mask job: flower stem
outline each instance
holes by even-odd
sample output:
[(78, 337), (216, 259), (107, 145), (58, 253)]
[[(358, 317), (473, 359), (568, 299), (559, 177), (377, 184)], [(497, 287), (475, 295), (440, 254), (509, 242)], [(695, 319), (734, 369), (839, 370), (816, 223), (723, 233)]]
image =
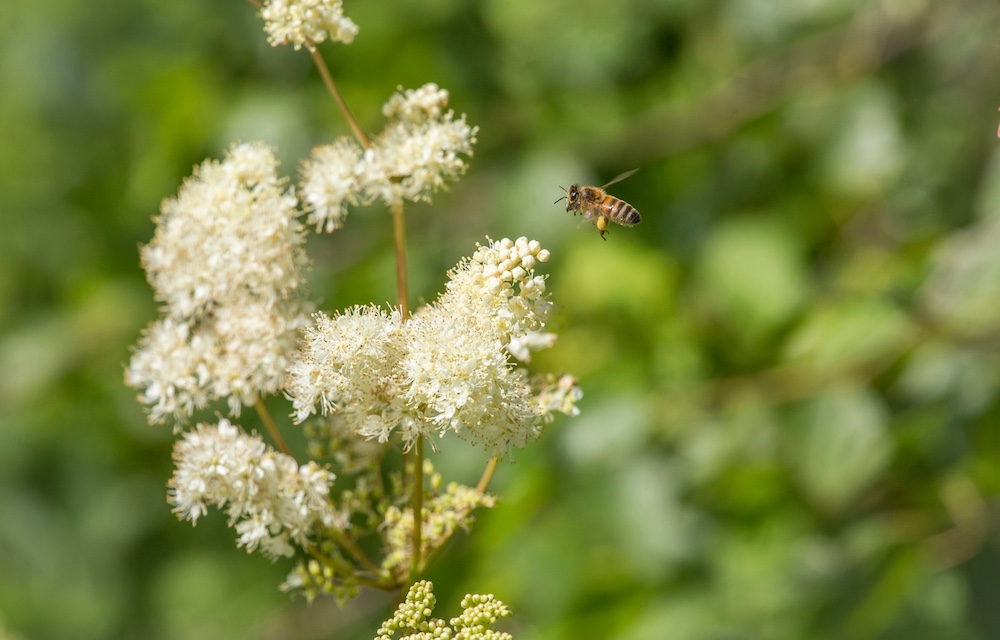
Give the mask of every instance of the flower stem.
[(379, 576), (380, 570), (371, 560), (368, 556), (346, 532), (337, 532), (334, 537), (338, 544), (342, 548), (356, 561), (366, 569), (374, 576)]
[(260, 418), (275, 444), (282, 453), (293, 457), (291, 452), (272, 418), (262, 400), (258, 399), (255, 403), (255, 408)]
[(497, 468), (499, 460), (499, 456), (492, 456), (490, 459), (476, 488), (476, 490), (479, 494), (483, 494), (486, 490)]
[[(397, 298), (402, 320), (405, 322), (409, 318), (407, 277), (406, 266), (406, 235), (404, 209), (402, 203), (391, 206), (391, 211), (393, 222), (396, 258), (397, 284)], [(418, 470), (418, 476), (422, 473)]]
[(345, 118), (354, 135), (366, 149), (371, 147), (371, 142), (359, 125), (346, 104), (335, 85), (325, 61), (318, 51), (314, 48), (310, 50), (310, 54), (320, 74), (327, 89)]
[(412, 498), (413, 508), (413, 541), (412, 560), (410, 574), (410, 582), (415, 581), (421, 570), (422, 534), (423, 484), (423, 436), (418, 436), (414, 449), (413, 484), (413, 494)]

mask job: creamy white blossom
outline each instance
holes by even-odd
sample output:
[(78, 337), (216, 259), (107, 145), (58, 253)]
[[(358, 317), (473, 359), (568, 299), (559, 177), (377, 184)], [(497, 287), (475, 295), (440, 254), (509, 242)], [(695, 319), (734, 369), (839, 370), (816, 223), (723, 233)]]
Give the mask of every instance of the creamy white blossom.
[(540, 388), (535, 400), (546, 419), (551, 420), (553, 414), (557, 412), (573, 416), (579, 415), (580, 411), (576, 405), (583, 395), (575, 377), (570, 375), (562, 375), (556, 381), (552, 375), (535, 384)]
[(153, 322), (143, 332), (125, 374), (126, 385), (143, 390), (138, 399), (149, 408), (149, 419), (151, 423), (159, 423), (171, 418), (178, 421), (191, 416), (195, 410), (205, 408), (211, 400), (211, 375), (208, 364), (216, 359), (216, 345), (212, 337), (193, 330), (189, 321), (167, 317)]
[(452, 110), (445, 111), (449, 94), (432, 83), (419, 89), (395, 94), (385, 105), (383, 111), (389, 119), (384, 129), (372, 142), (372, 146), (365, 150), (358, 172), (366, 203), (381, 199), (389, 207), (408, 201), (430, 201), (432, 193), (445, 187), (448, 182), (465, 173), (467, 166), (464, 156), (471, 155), (479, 127), (468, 126), (464, 114), (457, 118)]
[(269, 43), (273, 46), (292, 44), (296, 50), (304, 47), (313, 51), (317, 45), (327, 40), (350, 44), (359, 31), (357, 25), (343, 14), (342, 0), (267, 0), (260, 14), (264, 20)]
[(347, 214), (347, 204), (358, 206), (361, 187), (358, 174), (362, 151), (361, 147), (350, 138), (341, 137), (332, 144), (316, 147), (312, 152), (310, 158), (303, 163), (300, 173), (299, 191), (307, 212), (306, 222), (329, 233), (342, 227)]
[(298, 190), (307, 211), (307, 222), (330, 233), (343, 226), (348, 206), (368, 205), (379, 200), (391, 208), (407, 201), (430, 201), (431, 195), (465, 172), (478, 128), (469, 126), (464, 115), (456, 117), (454, 111), (447, 109), (448, 92), (431, 83), (417, 89), (396, 92), (382, 108), (388, 122), (365, 150), (351, 138), (341, 137), (331, 144), (317, 147), (302, 165)]
[(436, 83), (429, 83), (419, 88), (403, 90), (400, 86), (398, 90), (383, 106), (382, 113), (388, 119), (396, 119), (407, 122), (418, 124), (432, 120), (440, 120), (444, 115), (448, 104), (449, 94), (447, 90), (441, 89)]
[(302, 272), (308, 263), (303, 249), (304, 229), (299, 221), (295, 198), (276, 174), (277, 161), (271, 148), (259, 143), (235, 145), (222, 162), (206, 161), (184, 183), (176, 197), (163, 202), (160, 216), (153, 219), (157, 226), (152, 242), (141, 248), (141, 261), (157, 299), (166, 305), (168, 315), (181, 318), (195, 316), (221, 304), (244, 300), (248, 295), (274, 299), (290, 296), (302, 284)]
[(169, 483), (169, 500), (179, 518), (196, 522), (212, 505), (224, 509), (239, 534), (238, 544), (252, 551), (258, 549), (271, 558), (293, 555), (292, 541), (301, 546), (307, 546), (320, 528), (345, 528), (346, 522), (330, 501), (330, 488), (335, 478), (334, 474), (312, 462), (299, 466), (293, 458), (273, 450), (258, 437), (245, 434), (238, 427), (223, 419), (216, 425), (200, 424), (176, 443), (174, 448), (175, 472)]
[(161, 423), (171, 417), (177, 426), (214, 400), (226, 399), (232, 415), (239, 415), (243, 406), (251, 405), (263, 396), (277, 393), (282, 387), (290, 356), (298, 341), (298, 331), (308, 324), (308, 315), (296, 304), (268, 304), (248, 300), (245, 304), (220, 307), (197, 322), (164, 317), (151, 323), (142, 334), (125, 374), (128, 385), (142, 390), (140, 401), (149, 407), (151, 423)]
[(162, 317), (145, 328), (125, 374), (127, 384), (141, 390), (140, 400), (148, 406), (153, 424), (171, 418), (180, 423), (215, 400), (227, 399), (231, 413), (238, 416), (242, 407), (281, 389), (290, 355), (297, 343), (297, 331), (307, 324), (309, 309), (299, 298), (307, 262), (303, 249), (304, 230), (297, 218), (296, 201), (276, 175), (277, 164), (272, 149), (262, 144), (236, 145), (222, 162), (205, 161), (183, 185), (176, 198), (164, 202), (153, 240), (141, 250), (143, 264), (161, 307)]
[(405, 417), (406, 409), (399, 397), (395, 366), (401, 356), (403, 348), (400, 316), (397, 311), (387, 312), (373, 306), (355, 307), (333, 317), (320, 313), (315, 316), (313, 326), (306, 330), (302, 345), (289, 367), (286, 392), (292, 399), (295, 418), (299, 423), (315, 412), (317, 404), (324, 414), (336, 411), (354, 432), (377, 436), (384, 442), (389, 431)]
[(446, 291), (433, 303), (418, 310), (408, 321), (374, 307), (356, 307), (332, 318), (319, 314), (288, 369), (286, 392), (291, 398), (299, 423), (317, 411), (339, 415), (348, 430), (385, 442), (393, 431), (398, 432), (407, 446), (419, 437), (441, 435), (448, 431), (502, 454), (536, 437), (553, 403), (539, 404), (536, 391), (509, 358), (511, 344), (520, 352), (551, 346), (554, 336), (543, 331), (551, 306), (545, 291), (545, 278), (534, 273), (535, 264), (548, 260), (548, 253), (536, 242), (521, 238), (515, 241), (507, 239), (477, 247), (476, 252), (450, 272)]

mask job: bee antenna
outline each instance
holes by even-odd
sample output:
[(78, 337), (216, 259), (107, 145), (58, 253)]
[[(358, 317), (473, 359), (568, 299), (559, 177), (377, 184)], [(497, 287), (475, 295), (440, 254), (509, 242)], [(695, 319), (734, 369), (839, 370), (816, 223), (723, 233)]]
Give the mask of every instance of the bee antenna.
[[(562, 195), (564, 196), (556, 200), (553, 204), (555, 204), (561, 201), (562, 200), (566, 199), (566, 195)], [(559, 185), (559, 189), (566, 193), (567, 191), (564, 187), (560, 186)]]

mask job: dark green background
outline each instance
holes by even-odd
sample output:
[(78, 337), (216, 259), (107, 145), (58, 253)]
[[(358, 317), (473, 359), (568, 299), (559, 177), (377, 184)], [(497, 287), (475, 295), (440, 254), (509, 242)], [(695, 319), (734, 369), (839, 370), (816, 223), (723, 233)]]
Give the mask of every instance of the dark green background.
[[(395, 89), (434, 81), (451, 91), (452, 106), (482, 128), (468, 175), (431, 206), (409, 208), (411, 297), (430, 300), (443, 288), (444, 272), (487, 236), (533, 237), (547, 246), (559, 344), (536, 361), (538, 369), (574, 372), (586, 393), (580, 418), (559, 421), (494, 479), (503, 502), (433, 568), (442, 617), (454, 616), (465, 592), (493, 592), (516, 612), (506, 627), (518, 640), (601, 639), (1000, 638), (997, 492), (1000, 487), (1000, 157), (1000, 6), (993, 0), (768, 0), (694, 1), (406, 0), (346, 3), (361, 31), (354, 45), (322, 47), (347, 100), (367, 131), (379, 130), (381, 105)], [(390, 606), (382, 594), (365, 594), (344, 612), (328, 601), (308, 606), (276, 590), (291, 565), (244, 554), (217, 513), (192, 528), (171, 516), (163, 487), (171, 472), (169, 428), (149, 426), (122, 378), (122, 364), (156, 307), (138, 265), (137, 246), (153, 236), (151, 217), (196, 164), (242, 139), (274, 143), (289, 177), (312, 147), (348, 133), (305, 53), (268, 47), (252, 6), (238, 1), (139, 0), (132, 2), (41, 0), (0, 7), (0, 638), (370, 638)], [(310, 240), (312, 288), (326, 310), (395, 299), (389, 218), (375, 208), (353, 212), (343, 232)], [(634, 166), (641, 172), (611, 190), (643, 213), (641, 227), (612, 229), (607, 243), (552, 202), (571, 181), (599, 184)], [(474, 484), (484, 456), (448, 441), (434, 460), (448, 477)]]

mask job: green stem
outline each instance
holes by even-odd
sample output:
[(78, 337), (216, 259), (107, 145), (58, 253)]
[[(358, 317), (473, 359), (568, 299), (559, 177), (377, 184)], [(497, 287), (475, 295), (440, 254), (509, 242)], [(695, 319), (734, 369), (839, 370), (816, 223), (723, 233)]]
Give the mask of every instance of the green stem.
[(336, 87), (325, 61), (316, 49), (310, 49), (310, 54), (319, 72), (328, 91), (332, 97), (346, 120), (354, 135), (365, 148), (371, 147), (371, 142), (354, 117)]
[(258, 399), (255, 404), (255, 408), (260, 418), (275, 444), (280, 451), (286, 455), (294, 457), (286, 443), (281, 435), (262, 400)]
[(499, 460), (499, 456), (492, 456), (490, 459), (476, 488), (476, 491), (480, 494), (484, 494), (497, 468)]
[(413, 472), (413, 493), (412, 497), (413, 515), (413, 538), (412, 560), (410, 574), (410, 582), (415, 581), (421, 570), (422, 538), (423, 481), (423, 436), (418, 436), (414, 449)]
[[(407, 272), (406, 267), (406, 237), (404, 208), (401, 203), (392, 206), (391, 211), (393, 223), (396, 260), (397, 288), (397, 300), (403, 322), (409, 318)], [(418, 475), (422, 475), (422, 471), (418, 470)]]

